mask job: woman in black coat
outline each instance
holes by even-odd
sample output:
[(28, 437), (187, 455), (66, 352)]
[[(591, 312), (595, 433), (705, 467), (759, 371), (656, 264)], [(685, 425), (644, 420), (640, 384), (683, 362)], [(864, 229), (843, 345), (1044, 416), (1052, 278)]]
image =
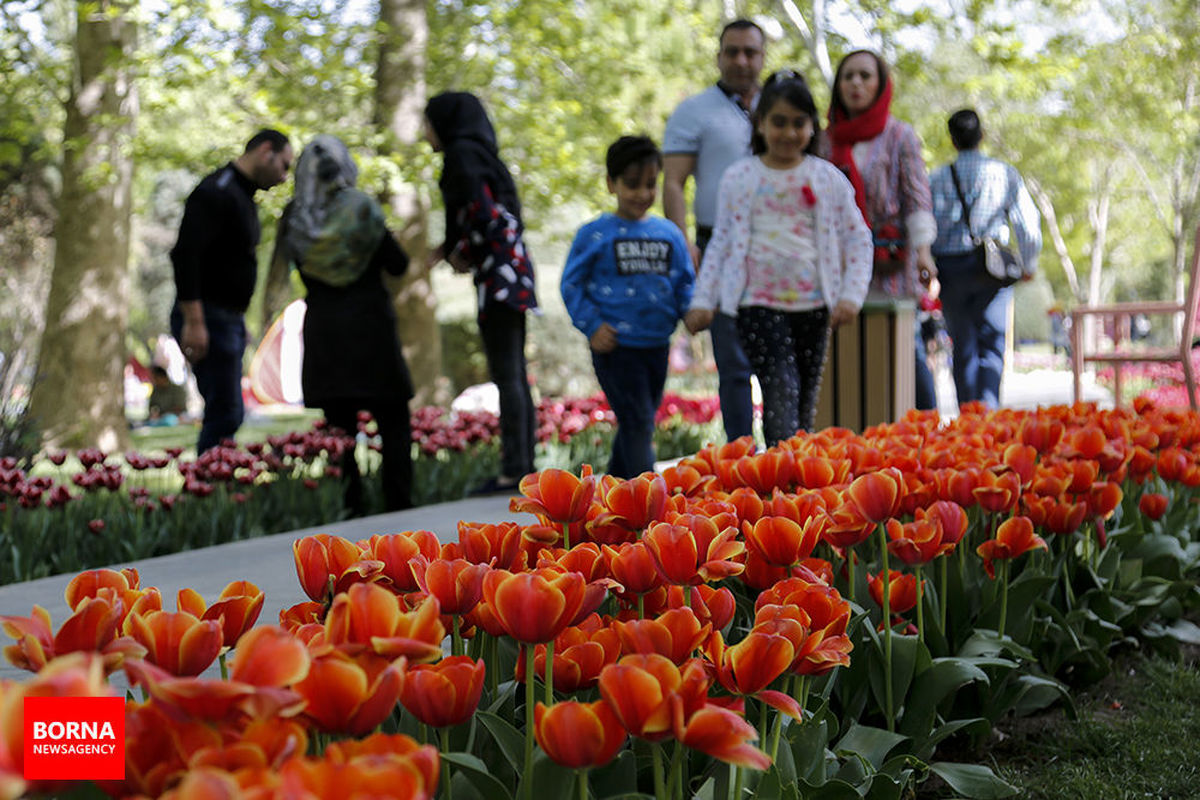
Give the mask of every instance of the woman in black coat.
[[(319, 135), (303, 150), (295, 170), (295, 193), (281, 220), (281, 248), (297, 267), (307, 290), (302, 383), (305, 406), (322, 409), (329, 425), (353, 436), (357, 433), (359, 411), (368, 411), (375, 418), (382, 441), (382, 482), (387, 511), (411, 507), (411, 433), (408, 403), (414, 390), (397, 335), (391, 297), (381, 281), (381, 272), (399, 276), (407, 270), (408, 258), (385, 226), (382, 210), (374, 199), (355, 188), (357, 169), (345, 145), (334, 136)], [(361, 477), (352, 447), (342, 457), (347, 506), (355, 513), (363, 512)]]

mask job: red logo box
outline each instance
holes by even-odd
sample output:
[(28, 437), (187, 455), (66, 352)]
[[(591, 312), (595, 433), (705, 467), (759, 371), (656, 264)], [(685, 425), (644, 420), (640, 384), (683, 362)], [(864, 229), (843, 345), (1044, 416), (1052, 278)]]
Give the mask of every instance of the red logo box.
[(125, 775), (125, 700), (119, 697), (25, 697), (24, 702), (24, 778), (28, 780), (74, 780), (123, 779)]

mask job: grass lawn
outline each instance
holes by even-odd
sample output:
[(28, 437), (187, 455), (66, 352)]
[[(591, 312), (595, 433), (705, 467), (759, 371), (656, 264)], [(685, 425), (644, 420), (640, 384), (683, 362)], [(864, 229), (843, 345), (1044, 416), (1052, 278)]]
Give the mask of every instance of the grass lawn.
[(1136, 798), (1159, 798), (1177, 800), (1200, 797), (1200, 654), (1192, 651), (1187, 659), (1171, 660), (1159, 657), (1120, 656), (1111, 677), (1076, 699), (1080, 717), (1074, 722), (1058, 712), (1001, 725), (1008, 737), (985, 747), (979, 757), (984, 762), (991, 762), (999, 775), (1022, 790), (1018, 796), (1032, 800), (1121, 800)]
[[(285, 413), (266, 415), (255, 415), (248, 418), (239, 429), (235, 439), (240, 443), (263, 441), (269, 436), (307, 430), (314, 421), (321, 418), (321, 411), (313, 409), (298, 409)], [(143, 427), (130, 430), (131, 450), (143, 453), (159, 452), (169, 447), (181, 447), (193, 454), (199, 430), (199, 423), (162, 427)]]

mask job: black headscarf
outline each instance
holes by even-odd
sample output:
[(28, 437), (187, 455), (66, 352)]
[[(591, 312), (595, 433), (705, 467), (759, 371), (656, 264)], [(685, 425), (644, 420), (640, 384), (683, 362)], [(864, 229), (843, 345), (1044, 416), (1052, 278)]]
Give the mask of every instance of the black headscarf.
[(495, 132), (479, 99), (469, 92), (444, 92), (432, 98), (426, 106), (425, 115), (443, 150), (444, 162), (439, 184), (446, 209), (446, 242), (449, 247), (458, 239), (458, 212), (481, 197), (483, 185), (489, 186), (494, 202), (501, 204), (520, 221), (520, 204), (511, 174), (499, 157)]

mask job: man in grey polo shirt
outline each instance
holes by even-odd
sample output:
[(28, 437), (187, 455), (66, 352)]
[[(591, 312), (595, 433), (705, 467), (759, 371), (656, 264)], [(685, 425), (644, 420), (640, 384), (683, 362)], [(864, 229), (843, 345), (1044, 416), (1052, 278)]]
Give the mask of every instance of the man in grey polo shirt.
[[(697, 270), (715, 222), (718, 186), (725, 169), (735, 161), (750, 154), (751, 114), (759, 95), (759, 78), (763, 68), (765, 37), (761, 28), (751, 21), (742, 19), (727, 24), (720, 35), (717, 62), (720, 78), (714, 86), (681, 102), (668, 121), (664, 135), (663, 214), (677, 225), (687, 238), (685, 184), (694, 175), (696, 183), (693, 209), (696, 227), (695, 241), (689, 246)], [(751, 434), (753, 422), (749, 363), (740, 345), (735, 318), (717, 312), (711, 326), (713, 349), (719, 376), (719, 398), (727, 440)]]

